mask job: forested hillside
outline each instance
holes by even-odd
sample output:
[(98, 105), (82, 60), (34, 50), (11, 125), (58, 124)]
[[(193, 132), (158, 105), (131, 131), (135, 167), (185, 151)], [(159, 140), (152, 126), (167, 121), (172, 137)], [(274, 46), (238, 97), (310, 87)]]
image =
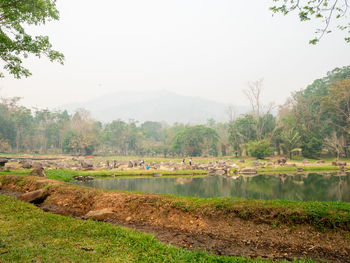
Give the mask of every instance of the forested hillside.
[(9, 152), (67, 153), (72, 154), (102, 154), (166, 156), (204, 156), (249, 155), (261, 158), (275, 154), (283, 154), (291, 157), (295, 154), (301, 154), (306, 157), (319, 157), (322, 153), (338, 157), (349, 157), (350, 131), (350, 66), (342, 68), (337, 68), (328, 73), (324, 78), (316, 80), (304, 89), (291, 94), (286, 103), (277, 107), (277, 115), (272, 113), (274, 108), (270, 105), (263, 105), (260, 100), (261, 83), (255, 81), (245, 92), (251, 103), (251, 110), (248, 114), (239, 115), (228, 108), (227, 122), (218, 122), (212, 118), (202, 125), (191, 125), (180, 123), (169, 125), (164, 122), (146, 121), (142, 123), (132, 120), (127, 122), (119, 119), (106, 123), (102, 123), (93, 119), (87, 110), (79, 109), (74, 114), (70, 114), (66, 111), (54, 111), (46, 109), (30, 109), (20, 105), (20, 98), (3, 98), (0, 105), (0, 152)]

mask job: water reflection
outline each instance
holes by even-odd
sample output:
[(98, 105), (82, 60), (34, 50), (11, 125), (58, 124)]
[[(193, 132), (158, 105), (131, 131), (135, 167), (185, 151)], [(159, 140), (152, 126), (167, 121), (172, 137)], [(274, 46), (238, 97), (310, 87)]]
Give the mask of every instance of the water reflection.
[(98, 188), (112, 190), (118, 190), (139, 191), (147, 193), (155, 193), (170, 194), (182, 196), (211, 197), (237, 197), (249, 199), (260, 199), (269, 200), (276, 199), (306, 201), (343, 201), (350, 202), (350, 174), (332, 174), (328, 173), (322, 174), (314, 174), (272, 175), (259, 175), (251, 177), (244, 176), (228, 177), (217, 176), (213, 177), (191, 178), (186, 177), (182, 178), (124, 178), (97, 180), (85, 182), (77, 182), (77, 184)]

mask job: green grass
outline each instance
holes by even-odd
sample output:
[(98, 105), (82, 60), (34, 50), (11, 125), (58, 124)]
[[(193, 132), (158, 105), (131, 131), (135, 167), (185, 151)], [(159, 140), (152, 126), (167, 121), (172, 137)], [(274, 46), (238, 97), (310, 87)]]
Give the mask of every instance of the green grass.
[[(243, 262), (272, 262), (268, 260), (237, 257), (220, 257), (200, 251), (191, 251), (166, 245), (159, 242), (151, 235), (141, 233), (128, 229), (90, 220), (84, 221), (67, 217), (46, 213), (31, 204), (20, 202), (12, 198), (0, 195), (0, 262), (7, 262)], [(314, 262), (310, 260), (296, 260), (293, 262)]]
[[(268, 201), (262, 200), (250, 200), (234, 198), (206, 198), (184, 197), (179, 197), (171, 196), (170, 206), (180, 209), (185, 212), (198, 211), (205, 215), (209, 215), (219, 211), (226, 215), (237, 216), (242, 219), (247, 220), (252, 220), (264, 223), (269, 223), (275, 225), (296, 225), (303, 224), (310, 225), (319, 230), (324, 230), (329, 229), (350, 231), (350, 203), (340, 202), (295, 201), (279, 200), (272, 200)], [(169, 203), (169, 200), (164, 201)]]

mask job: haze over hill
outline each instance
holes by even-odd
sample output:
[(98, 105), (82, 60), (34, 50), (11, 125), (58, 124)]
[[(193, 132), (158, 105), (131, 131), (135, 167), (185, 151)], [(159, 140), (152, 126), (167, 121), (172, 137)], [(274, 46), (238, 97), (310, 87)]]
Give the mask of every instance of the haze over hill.
[[(63, 105), (61, 108), (73, 112), (79, 108), (83, 108), (89, 110), (94, 118), (104, 122), (109, 122), (113, 120), (120, 119), (127, 121), (131, 118), (141, 122), (148, 121), (164, 121), (170, 124), (177, 122), (194, 124), (205, 123), (210, 117), (218, 121), (226, 121), (229, 119), (227, 112), (229, 105), (197, 97), (184, 96), (164, 90), (162, 91), (140, 92), (121, 92), (105, 95), (84, 103), (75, 103)], [(237, 115), (248, 111), (249, 107), (245, 106), (233, 106)]]

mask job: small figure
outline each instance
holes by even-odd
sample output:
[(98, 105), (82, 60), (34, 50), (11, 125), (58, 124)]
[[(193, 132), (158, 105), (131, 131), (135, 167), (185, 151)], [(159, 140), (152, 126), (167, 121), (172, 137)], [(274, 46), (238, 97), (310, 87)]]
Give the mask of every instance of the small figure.
[(150, 167), (149, 164), (147, 164), (146, 169), (147, 170), (149, 170)]
[(192, 158), (190, 158), (189, 160), (189, 164), (191, 167), (192, 163)]
[(183, 158), (182, 163), (185, 164), (185, 159), (184, 160)]

